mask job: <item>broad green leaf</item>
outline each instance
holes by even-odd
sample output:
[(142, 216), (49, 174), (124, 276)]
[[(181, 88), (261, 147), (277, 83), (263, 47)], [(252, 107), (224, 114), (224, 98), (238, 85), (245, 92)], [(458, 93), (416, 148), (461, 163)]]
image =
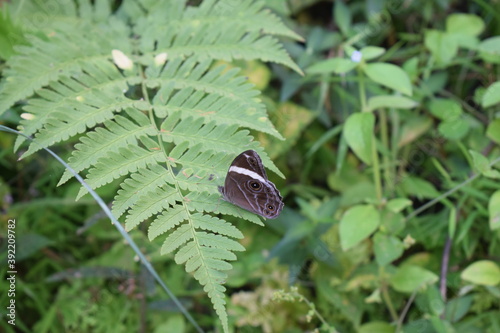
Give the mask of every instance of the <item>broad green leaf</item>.
[(390, 235), (386, 235), (378, 231), (373, 238), (374, 242), (374, 246), (375, 258), (379, 266), (384, 266), (399, 258), (402, 254), (404, 250), (404, 246), (400, 239)]
[(452, 322), (456, 322), (463, 318), (469, 311), (471, 307), (474, 296), (471, 294), (452, 299), (448, 301), (446, 306), (445, 313), (445, 318)]
[(491, 37), (484, 40), (479, 44), (478, 49), (480, 50), (479, 54), (483, 60), (487, 62), (496, 64), (500, 64), (500, 36), (494, 36), (496, 37)]
[(434, 328), (436, 333), (456, 333), (456, 331), (451, 323), (446, 320), (444, 320), (438, 316), (433, 316), (429, 318)]
[(420, 302), (419, 307), (422, 311), (427, 313), (430, 315), (438, 315), (438, 316), (443, 314), (445, 310), (445, 304), (437, 287), (438, 286), (430, 286), (422, 293)]
[(341, 74), (346, 73), (350, 71), (355, 68), (358, 64), (357, 63), (345, 58), (332, 58), (327, 60), (321, 61), (313, 65), (306, 69), (307, 74), (326, 74), (330, 73)]
[(405, 227), (405, 219), (402, 213), (396, 213), (388, 209), (383, 209), (381, 212), (381, 224), (379, 228), (381, 231), (395, 235), (399, 234)]
[(412, 205), (412, 201), (406, 198), (394, 198), (396, 199), (391, 199), (387, 204), (387, 208), (393, 212), (397, 213), (401, 211), (405, 208)]
[(406, 72), (399, 67), (395, 65), (386, 63), (371, 63), (364, 66), (364, 71), (369, 78), (375, 82), (402, 93), (411, 97), (412, 93), (412, 88), (410, 80)]
[(489, 178), (498, 179), (500, 179), (500, 171), (493, 169), (486, 171), (483, 175)]
[(377, 96), (371, 97), (368, 101), (367, 107), (368, 111), (372, 111), (381, 108), (411, 109), (415, 107), (419, 104), (413, 100), (403, 96), (383, 95), (381, 96)]
[(352, 19), (351, 12), (347, 6), (345, 4), (343, 0), (339, 0), (334, 2), (334, 15), (335, 23), (339, 28), (341, 32), (345, 35), (349, 35), (348, 34), (351, 29), (351, 27)]
[(468, 150), (471, 155), (474, 169), (483, 174), (486, 172), (491, 170), (491, 165), (490, 167), (488, 158), (481, 154), (472, 150)]
[(458, 118), (450, 120), (446, 120), (440, 123), (438, 127), (439, 133), (443, 135), (446, 139), (453, 140), (459, 140), (465, 137), (469, 131), (470, 127), (466, 119), (462, 118)]
[(470, 282), (474, 284), (489, 286), (497, 286), (500, 282), (500, 268), (497, 263), (487, 260), (481, 260), (473, 263), (466, 268), (464, 270), (461, 274), (461, 278), (466, 281)]
[(440, 194), (435, 188), (433, 184), (423, 179), (416, 177), (412, 176), (408, 176), (403, 178), (400, 185), (407, 195), (411, 195), (415, 196), (420, 199), (432, 199), (436, 197)]
[(181, 316), (183, 315), (177, 314), (172, 314), (174, 315), (170, 316), (163, 322), (157, 326), (156, 327), (154, 332), (180, 332), (178, 333), (186, 332), (186, 326), (184, 317)]
[(419, 58), (415, 56), (409, 59), (403, 63), (402, 67), (404, 71), (408, 74), (411, 81), (412, 82), (413, 82), (418, 78), (419, 74)]
[(341, 248), (345, 251), (353, 247), (368, 237), (376, 230), (380, 223), (380, 214), (374, 206), (370, 205), (359, 205), (351, 208), (345, 212), (340, 222), (340, 230)]
[(500, 81), (497, 81), (489, 86), (483, 96), (482, 99), (481, 103), (483, 108), (486, 108), (497, 104), (500, 103)]
[(479, 17), (475, 15), (471, 14), (452, 14), (447, 17), (446, 24), (446, 31), (450, 33), (455, 33), (460, 35), (475, 36), (479, 36), (484, 29), (484, 24), (483, 20)]
[(499, 144), (500, 144), (500, 119), (495, 119), (489, 124), (486, 132), (486, 136), (496, 143)]
[(473, 160), (474, 168), (478, 171), (483, 175), (490, 178), (500, 178), (500, 172), (497, 170), (492, 168), (487, 158), (480, 154), (471, 150), (470, 150)]
[(375, 119), (374, 115), (371, 113), (362, 112), (364, 113), (357, 113), (350, 115), (344, 126), (343, 133), (344, 136), (348, 145), (361, 160), (370, 166), (372, 162), (372, 144)]
[(500, 228), (500, 190), (496, 190), (490, 198), (488, 207), (489, 217), (489, 225), (491, 230), (495, 230)]
[[(342, 191), (341, 205), (347, 207), (362, 203), (371, 202), (377, 199), (376, 191), (375, 187), (372, 182), (368, 181), (360, 181), (358, 178), (353, 181), (358, 183), (351, 183), (347, 185), (346, 189)], [(337, 188), (343, 185), (345, 185), (345, 181), (349, 182), (349, 175), (339, 174), (337, 179), (341, 179), (338, 184)]]
[(362, 59), (366, 61), (368, 61), (378, 57), (386, 52), (385, 48), (380, 47), (370, 46), (365, 46), (367, 47), (363, 47), (360, 51), (362, 55)]
[(417, 290), (418, 290), (426, 285), (432, 284), (438, 281), (438, 276), (432, 272), (421, 267), (413, 265), (406, 264), (399, 267), (396, 272), (391, 278), (390, 283), (392, 287), (396, 290), (401, 292), (412, 293)]
[(446, 65), (457, 55), (458, 48), (456, 40), (453, 35), (448, 34), (444, 32), (436, 30), (427, 30), (425, 33), (425, 45), (431, 52), (436, 61), (440, 65)]
[(395, 326), (385, 322), (376, 321), (373, 322), (371, 322), (361, 325), (357, 331), (359, 333), (394, 333), (396, 329)]
[(431, 100), (429, 104), (429, 109), (431, 113), (436, 117), (442, 120), (448, 121), (456, 119), (463, 113), (462, 107), (458, 102), (448, 99), (436, 98)]

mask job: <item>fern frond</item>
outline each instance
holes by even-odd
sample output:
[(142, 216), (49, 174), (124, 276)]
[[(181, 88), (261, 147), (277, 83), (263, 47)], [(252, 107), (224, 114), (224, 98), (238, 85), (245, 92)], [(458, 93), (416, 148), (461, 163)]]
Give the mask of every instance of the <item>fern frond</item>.
[[(264, 226), (260, 218), (254, 214), (242, 209), (237, 208), (233, 205), (221, 199), (219, 193), (213, 194), (192, 192), (187, 195), (186, 198), (188, 200), (187, 204), (190, 210), (194, 210), (196, 207), (196, 210), (205, 212), (210, 213), (220, 213), (226, 215), (232, 215), (236, 217), (240, 217), (244, 219), (254, 223), (260, 226)], [(217, 203), (214, 208), (214, 201), (218, 201)]]
[[(259, 93), (244, 78), (237, 76), (238, 68), (226, 71), (226, 67), (222, 66), (211, 68), (212, 61), (204, 61), (198, 64), (195, 57), (185, 60), (175, 59), (168, 62), (158, 77), (147, 81), (150, 86), (162, 86), (153, 100), (155, 112), (158, 117), (164, 117), (168, 114), (177, 111), (185, 118), (191, 116), (214, 121), (218, 124), (230, 125), (235, 124), (268, 133), (280, 139), (282, 137), (267, 118), (265, 108), (261, 101), (255, 98)], [(199, 110), (208, 110), (203, 113)]]
[(9, 78), (0, 93), (0, 115), (16, 102), (30, 96), (41, 88), (48, 85), (52, 81), (56, 81), (64, 78), (68, 78), (83, 72), (82, 65), (94, 61), (107, 60), (114, 46), (120, 45), (124, 47), (128, 47), (128, 27), (116, 20), (114, 24), (120, 26), (102, 31), (97, 31), (96, 27), (85, 23), (78, 25), (64, 25), (56, 32), (45, 38), (30, 36), (29, 41), (32, 46), (20, 46), (16, 50), (19, 54), (9, 59), (9, 67), (5, 71), (5, 76)]
[(127, 216), (126, 223), (127, 229), (131, 229), (153, 215), (163, 210), (169, 210), (171, 205), (172, 205), (177, 201), (181, 201), (182, 199), (178, 192), (172, 187), (164, 185), (153, 190), (144, 195), (137, 201), (136, 206), (132, 208)]
[[(148, 135), (154, 135), (154, 131), (149, 120), (146, 116), (135, 109), (127, 109), (126, 111), (135, 121), (129, 119), (119, 115), (115, 116), (113, 120), (105, 121), (103, 127), (99, 127), (92, 131), (88, 132), (86, 136), (82, 137), (80, 144), (75, 145), (76, 150), (73, 155), (69, 160), (69, 165), (77, 172), (84, 170), (95, 164), (99, 158), (107, 156), (110, 152), (129, 144), (136, 145), (140, 137)], [(71, 178), (71, 173), (67, 170), (57, 185), (61, 185)]]
[[(94, 190), (121, 177), (136, 171), (141, 168), (160, 162), (166, 162), (164, 154), (160, 151), (149, 151), (143, 148), (130, 144), (125, 147), (119, 148), (117, 152), (112, 151), (105, 157), (98, 160), (94, 167), (90, 169), (86, 179), (87, 182)], [(83, 186), (77, 196), (78, 199), (88, 192)]]
[[(31, 44), (17, 48), (18, 54), (9, 59), (5, 73), (6, 79), (0, 87), (0, 114), (19, 100), (28, 99), (23, 109), (33, 115), (33, 120), (21, 122), (25, 133), (35, 137), (24, 157), (44, 147), (60, 143), (78, 136), (80, 140), (70, 158), (70, 165), (85, 177), (88, 183), (94, 190), (119, 179), (120, 187), (113, 201), (113, 213), (124, 220), (128, 231), (142, 223), (150, 222), (148, 236), (151, 240), (164, 236), (162, 254), (173, 253), (176, 263), (185, 265), (209, 296), (226, 332), (228, 327), (223, 284), (236, 252), (245, 250), (238, 241), (244, 235), (234, 226), (214, 215), (233, 215), (263, 226), (259, 217), (222, 200), (217, 188), (222, 185), (229, 165), (236, 155), (247, 148), (258, 151), (265, 166), (279, 175), (283, 175), (251, 135), (249, 130), (261, 132), (283, 139), (268, 119), (265, 106), (259, 97), (259, 92), (240, 74), (240, 69), (214, 65), (218, 60), (255, 59), (283, 64), (301, 73), (275, 36), (301, 39), (260, 3), (249, 0), (206, 0), (196, 7), (186, 7), (185, 0), (124, 0), (118, 14), (111, 13), (110, 1), (75, 0), (80, 4), (76, 7), (68, 6), (67, 15), (80, 15), (58, 20), (44, 28), (50, 32), (46, 37), (35, 34), (29, 38)], [(124, 69), (113, 62), (112, 50), (118, 50), (131, 60), (132, 67)], [(58, 184), (62, 184), (70, 179), (70, 173), (65, 173)], [(81, 189), (76, 198), (85, 194), (87, 190)], [(24, 141), (20, 139), (16, 143), (17, 148)]]
[(141, 168), (135, 173), (130, 174), (129, 178), (125, 179), (121, 185), (122, 189), (118, 190), (117, 195), (115, 198), (112, 209), (113, 214), (118, 217), (122, 216), (125, 211), (134, 206), (139, 199), (143, 196), (164, 184), (167, 182), (171, 183), (173, 180), (167, 170), (163, 167), (157, 164), (153, 164), (145, 168)]
[[(227, 315), (225, 309), (225, 304), (224, 293), (225, 289), (222, 285), (227, 278), (226, 270), (230, 270), (233, 267), (227, 261), (236, 259), (233, 251), (245, 251), (241, 244), (228, 237), (240, 239), (244, 237), (239, 230), (225, 222), (216, 218), (200, 214), (193, 214), (188, 216), (187, 223), (181, 225), (166, 238), (161, 250), (162, 254), (166, 254), (179, 249), (174, 257), (176, 263), (181, 264), (186, 263), (186, 271), (190, 272), (194, 272), (194, 276), (204, 288), (211, 300), (217, 313), (223, 324), (225, 331), (227, 331)], [(197, 230), (214, 230), (217, 234)]]
[[(303, 39), (284, 26), (279, 19), (268, 11), (261, 10), (265, 2), (257, 2), (249, 0), (239, 1), (223, 1), (209, 0), (204, 2), (198, 7), (192, 7), (182, 13), (176, 12), (179, 16), (166, 21), (163, 15), (152, 15), (148, 17), (149, 21), (140, 22), (137, 27), (139, 34), (148, 36), (148, 42), (157, 45), (156, 49), (152, 47), (147, 47), (158, 52), (167, 52), (171, 58), (193, 56), (200, 60), (208, 58), (213, 58), (230, 61), (232, 59), (244, 59), (248, 60), (257, 59), (279, 63), (291, 68), (298, 72), (302, 73), (299, 67), (295, 65), (273, 35), (287, 36), (299, 40)], [(150, 11), (158, 12), (164, 8), (158, 3), (159, 8), (152, 7)], [(176, 1), (170, 0), (166, 6)]]

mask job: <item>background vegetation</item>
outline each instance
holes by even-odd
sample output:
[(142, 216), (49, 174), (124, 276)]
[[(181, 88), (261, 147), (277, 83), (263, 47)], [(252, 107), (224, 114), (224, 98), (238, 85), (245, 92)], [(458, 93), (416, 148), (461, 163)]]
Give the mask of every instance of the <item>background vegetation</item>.
[[(151, 237), (150, 224), (161, 211), (126, 221), (130, 235), (194, 319), (205, 331), (279, 332), (500, 332), (500, 171), (500, 1), (427, 1), (369, 0), (365, 1), (269, 0), (262, 9), (252, 1), (187, 1), (186, 6), (180, 1), (25, 1), (8, 6), (3, 3), (0, 19), (1, 125), (21, 129), (45, 146), (50, 146), (68, 162), (97, 128), (110, 128), (103, 118), (75, 128), (49, 120), (72, 119), (67, 105), (79, 112), (78, 104), (67, 100), (60, 111), (52, 105), (55, 93), (70, 94), (63, 87), (79, 88), (69, 81), (80, 71), (89, 77), (79, 81), (94, 88), (109, 78), (125, 77), (124, 83), (83, 96), (95, 104), (109, 98), (121, 102), (133, 101), (124, 118), (143, 124), (133, 110), (144, 112), (156, 107), (149, 119), (171, 113), (176, 100), (168, 99), (163, 110), (152, 97), (165, 78), (174, 80), (173, 89), (189, 98), (196, 95), (195, 83), (204, 84), (205, 98), (221, 93), (220, 113), (231, 115), (231, 120), (214, 117), (197, 125), (197, 113), (160, 127), (173, 133), (173, 140), (163, 138), (168, 154), (176, 154), (183, 144), (197, 154), (213, 149), (215, 155), (205, 158), (206, 169), (189, 164), (195, 157), (180, 162), (179, 172), (205, 171), (205, 183), (172, 171), (183, 195), (193, 194), (190, 208), (204, 216), (219, 216), (238, 229), (221, 229), (222, 219), (209, 229), (236, 239), (244, 247), (223, 279), (197, 280), (162, 247), (174, 232), (162, 225), (164, 237)], [(5, 132), (0, 132), (2, 257), (1, 280), (6, 279), (7, 219), (16, 218), (17, 304), (16, 328), (6, 323), (7, 293), (0, 293), (1, 328), (8, 332), (191, 332), (195, 329), (155, 282), (150, 272), (135, 260), (136, 254), (89, 195), (74, 201), (82, 187), (73, 179), (57, 187), (65, 168), (38, 147)], [(259, 150), (286, 203), (280, 218), (264, 222), (218, 201), (217, 189), (232, 158), (248, 146)], [(116, 160), (104, 158), (79, 169), (92, 181), (91, 167), (104, 170), (106, 181), (94, 186), (107, 204), (121, 191), (127, 191), (126, 173), (110, 171)], [(165, 68), (154, 73), (155, 64), (146, 57), (136, 56), (134, 70), (129, 70), (111, 55), (112, 48), (144, 55), (162, 48), (169, 50)], [(195, 146), (206, 139), (196, 125), (218, 136), (213, 147)], [(221, 300), (202, 287), (212, 284), (225, 286)], [(193, 77), (197, 64), (206, 64), (200, 71), (213, 74), (213, 79)], [(153, 143), (143, 139), (126, 144), (152, 148)], [(264, 104), (274, 128), (262, 118), (260, 104)], [(158, 21), (172, 24), (169, 31), (156, 28)], [(259, 97), (241, 76), (245, 76), (262, 93)], [(154, 77), (159, 80), (142, 86), (137, 82)], [(169, 46), (166, 34), (183, 47)], [(241, 104), (229, 104), (234, 96), (241, 96)], [(102, 76), (94, 69), (114, 68)], [(137, 152), (119, 152), (126, 160)], [(136, 203), (137, 211), (150, 211), (141, 203)], [(227, 13), (239, 14), (229, 23)], [(148, 69), (134, 77), (139, 66)], [(173, 210), (181, 199), (169, 203)]]

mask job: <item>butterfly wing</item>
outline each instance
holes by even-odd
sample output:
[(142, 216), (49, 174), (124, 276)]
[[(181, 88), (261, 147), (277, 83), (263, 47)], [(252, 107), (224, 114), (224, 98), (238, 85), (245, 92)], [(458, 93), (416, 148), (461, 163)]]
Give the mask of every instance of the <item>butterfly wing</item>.
[(225, 200), (230, 202), (244, 209), (268, 218), (276, 218), (280, 213), (284, 205), (280, 194), (274, 184), (267, 179), (266, 173), (259, 155), (254, 150), (247, 150), (236, 157), (230, 167), (226, 178), (224, 187), (218, 187)]

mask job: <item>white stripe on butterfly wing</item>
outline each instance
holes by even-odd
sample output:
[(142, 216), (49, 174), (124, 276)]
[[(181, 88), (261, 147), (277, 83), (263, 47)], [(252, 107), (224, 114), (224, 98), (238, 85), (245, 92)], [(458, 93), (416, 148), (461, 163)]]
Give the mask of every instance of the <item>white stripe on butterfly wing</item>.
[(246, 175), (256, 180), (258, 180), (262, 182), (263, 183), (267, 183), (267, 181), (261, 176), (255, 172), (247, 169), (235, 166), (231, 166), (229, 170), (229, 172), (237, 172), (235, 173)]

